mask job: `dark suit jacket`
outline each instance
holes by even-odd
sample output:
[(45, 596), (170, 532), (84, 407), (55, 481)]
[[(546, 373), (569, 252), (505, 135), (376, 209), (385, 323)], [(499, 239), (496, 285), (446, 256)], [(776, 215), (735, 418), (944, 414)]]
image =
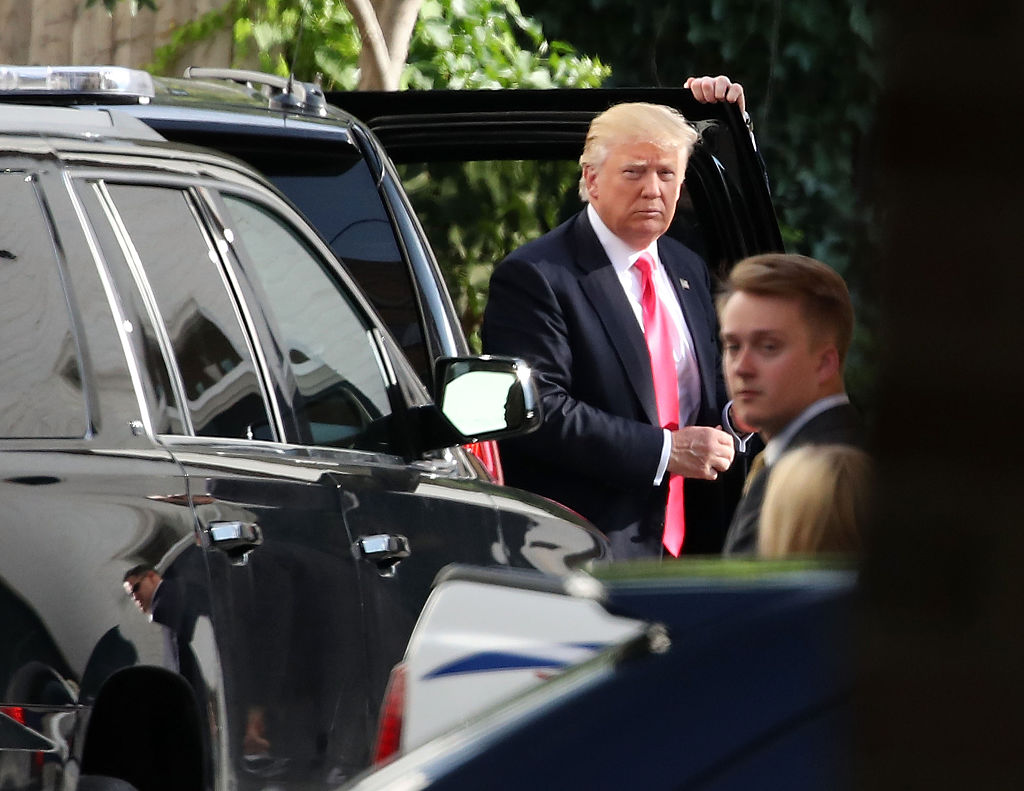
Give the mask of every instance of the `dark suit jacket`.
[[(502, 462), (507, 482), (554, 499), (584, 515), (611, 538), (615, 557), (659, 554), (666, 498), (665, 487), (652, 486), (663, 446), (647, 347), (641, 330), (614, 269), (583, 211), (547, 234), (517, 249), (499, 264), (492, 277), (482, 333), (485, 352), (523, 357), (533, 366), (539, 386), (544, 414), (542, 427), (531, 435), (502, 442)], [(707, 267), (694, 252), (665, 236), (659, 242), (659, 254), (677, 294), (694, 343), (701, 381), (700, 425), (718, 425), (725, 397), (717, 343), (717, 324)], [(723, 487), (705, 481), (686, 481), (687, 534), (684, 552), (718, 552), (729, 520)]]
[[(841, 404), (828, 409), (814, 417), (793, 436), (784, 452), (806, 445), (817, 444), (844, 444), (863, 448), (866, 440), (862, 421), (855, 408), (848, 404)], [(770, 474), (770, 467), (766, 466), (752, 480), (748, 490), (737, 507), (727, 534), (724, 551), (726, 555), (750, 555), (756, 553), (760, 512)]]

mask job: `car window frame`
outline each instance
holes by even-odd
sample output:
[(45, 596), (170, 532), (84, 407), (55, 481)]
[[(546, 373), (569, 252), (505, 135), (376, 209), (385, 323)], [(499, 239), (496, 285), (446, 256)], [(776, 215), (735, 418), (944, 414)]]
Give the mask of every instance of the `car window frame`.
[[(288, 201), (277, 194), (276, 188), (260, 189), (237, 182), (203, 185), (205, 206), (220, 238), (224, 240), (229, 252), (226, 262), (236, 282), (242, 299), (255, 307), (261, 304), (247, 271), (253, 264), (248, 260), (243, 245), (234, 245), (223, 238), (230, 226), (229, 214), (221, 195), (230, 194), (260, 205), (286, 222), (322, 261), (338, 288), (344, 292), (372, 341), (372, 348), (382, 372), (394, 423), (391, 446), (388, 452), (371, 451), (310, 444), (299, 441), (299, 427), (294, 420), (288, 399), (280, 388), (275, 387), (274, 394), (280, 399), (283, 444), (313, 449), (317, 452), (360, 454), (365, 457), (383, 457), (411, 459), (415, 455), (412, 446), (412, 428), (409, 415), (410, 409), (431, 403), (431, 397), (389, 330), (379, 318), (359, 285), (319, 234), (312, 231), (302, 216)], [(267, 356), (268, 351), (278, 347), (271, 322), (259, 310), (247, 312), (268, 380), (276, 383), (286, 381), (284, 369)]]
[[(223, 261), (222, 245), (207, 218), (206, 201), (201, 189), (204, 178), (169, 172), (141, 172), (120, 168), (90, 167), (77, 169), (70, 174), (73, 185), (90, 191), (97, 182), (101, 187), (98, 193), (99, 204), (119, 249), (116, 267), (123, 272), (110, 272), (115, 264), (105, 252), (98, 254), (116, 284), (112, 287), (119, 301), (121, 313), (131, 322), (131, 318), (142, 320), (136, 313), (135, 307), (125, 304), (123, 291), (128, 277), (140, 296), (141, 304), (155, 330), (161, 359), (169, 375), (176, 399), (180, 405), (188, 404), (182, 376), (167, 328), (154, 297), (144, 262), (133, 260), (133, 252), (123, 246), (127, 228), (116, 226), (122, 220), (116, 212), (116, 203), (103, 187), (106, 183), (174, 189), (184, 194), (200, 230), (217, 256), (216, 269), (225, 285), (225, 293), (241, 329), (249, 358), (252, 363), (260, 393), (275, 439), (266, 441), (277, 444), (283, 435), (275, 414), (278, 404), (272, 393), (252, 330)], [(125, 349), (145, 384), (138, 393), (147, 431), (163, 442), (192, 441), (241, 442), (260, 442), (265, 440), (197, 435), (188, 418), (185, 433), (163, 432), (155, 428), (156, 408), (152, 392), (152, 373), (132, 333), (122, 326), (121, 331), (127, 335)], [(95, 236), (94, 221), (83, 209), (82, 220)], [(181, 407), (184, 417), (188, 407)], [(117, 223), (111, 217), (113, 210)]]
[(4, 172), (12, 178), (21, 177), (34, 199), (37, 221), (46, 235), (40, 246), (49, 248), (51, 271), (47, 276), (48, 286), (64, 305), (63, 317), (71, 345), (71, 355), (77, 370), (79, 380), (79, 399), (77, 411), (80, 433), (0, 435), (0, 441), (57, 444), (69, 442), (78, 443), (95, 437), (98, 420), (98, 408), (87, 358), (80, 317), (77, 311), (61, 234), (58, 225), (54, 222), (50, 189), (53, 185), (46, 186), (48, 168), (34, 158), (19, 155), (5, 159)]
[[(310, 227), (300, 212), (266, 179), (242, 163), (204, 156), (199, 148), (196, 157), (171, 161), (131, 154), (124, 158), (83, 154), (65, 168), (81, 223), (87, 232), (108, 291), (128, 365), (132, 372), (141, 418), (138, 430), (163, 444), (200, 445), (214, 443), (222, 446), (263, 444), (269, 448), (302, 448), (309, 455), (348, 453), (360, 454), (360, 464), (378, 458), (388, 464), (448, 458), (450, 449), (422, 451), (416, 446), (415, 408), (434, 404), (430, 393), (376, 313), (358, 283), (316, 231)], [(124, 260), (117, 265), (125, 271), (116, 275), (111, 272), (112, 262), (106, 263), (90, 219), (77, 192), (77, 185), (106, 178), (118, 183), (151, 185), (189, 190), (205, 229), (213, 239), (219, 262), (233, 286), (233, 305), (242, 315), (248, 343), (255, 352), (257, 369), (276, 434), (274, 440), (220, 438), (158, 432), (154, 429), (151, 378), (138, 339), (125, 329), (124, 321), (136, 318), (121, 292), (125, 275), (134, 278)], [(347, 293), (366, 324), (373, 329), (377, 352), (394, 380), (388, 390), (396, 423), (394, 435), (398, 439), (388, 454), (346, 449), (295, 444), (298, 433), (288, 423), (287, 403), (265, 353), (273, 338), (258, 311), (254, 314), (249, 307), (259, 304), (245, 276), (238, 278), (236, 261), (224, 236), (225, 215), (218, 196), (228, 191), (262, 204), (284, 219), (329, 265), (334, 278)], [(162, 344), (160, 350), (165, 365), (179, 375), (172, 351)], [(183, 400), (184, 392), (179, 383), (173, 382), (176, 398)]]
[[(366, 420), (376, 413), (379, 425), (389, 430), (380, 440), (386, 444), (373, 450), (390, 450), (394, 443), (390, 433), (397, 400), (389, 390), (395, 385), (395, 373), (383, 361), (374, 325), (360, 309), (349, 290), (339, 283), (330, 261), (313, 249), (296, 227), (266, 204), (235, 192), (218, 191), (218, 203), (234, 225), (224, 231), (230, 239), (230, 253), (238, 267), (237, 278), (246, 278), (271, 337), (263, 350), (268, 366), (287, 389), (285, 408), (291, 408), (288, 423), (300, 432), (296, 440), (305, 446), (368, 450), (365, 446), (318, 440), (309, 409), (322, 397), (329, 406), (323, 426), (354, 428), (349, 422), (336, 423), (340, 400), (327, 394), (338, 386), (354, 395), (344, 400), (365, 411)], [(307, 390), (310, 383), (302, 378), (299, 364), (292, 357), (294, 351), (308, 351), (335, 383), (326, 389)], [(286, 292), (301, 293), (303, 288), (309, 288), (301, 302), (285, 301), (266, 277), (284, 278), (280, 283)], [(260, 247), (276, 243), (285, 245), (276, 251), (288, 264), (282, 268), (280, 258), (268, 258)], [(349, 437), (358, 444), (367, 438), (360, 429)]]

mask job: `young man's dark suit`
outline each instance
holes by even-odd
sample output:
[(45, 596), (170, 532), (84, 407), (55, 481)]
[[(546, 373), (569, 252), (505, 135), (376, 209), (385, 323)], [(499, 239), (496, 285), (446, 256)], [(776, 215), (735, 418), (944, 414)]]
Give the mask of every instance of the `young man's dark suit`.
[[(557, 228), (511, 253), (494, 271), (483, 326), (483, 349), (488, 353), (520, 356), (532, 365), (539, 385), (545, 415), (542, 427), (535, 433), (501, 443), (502, 461), (507, 482), (561, 502), (585, 516), (610, 537), (615, 558), (659, 555), (667, 488), (652, 486), (663, 446), (663, 432), (658, 422), (649, 356), (644, 336), (614, 269), (598, 239), (584, 210)], [(718, 426), (725, 395), (717, 343), (717, 321), (711, 297), (708, 268), (695, 253), (664, 235), (658, 242), (659, 255), (674, 287), (694, 343), (701, 379), (701, 401), (696, 424)], [(687, 532), (684, 553), (720, 551), (730, 511), (721, 483), (686, 480)]]
[[(855, 408), (847, 403), (834, 406), (815, 416), (797, 431), (783, 450), (783, 454), (800, 446), (827, 444), (842, 444), (863, 448), (865, 444), (865, 433), (863, 423)], [(760, 512), (770, 474), (771, 466), (765, 466), (752, 479), (748, 489), (738, 504), (726, 537), (724, 553), (728, 555), (747, 555), (756, 553)]]

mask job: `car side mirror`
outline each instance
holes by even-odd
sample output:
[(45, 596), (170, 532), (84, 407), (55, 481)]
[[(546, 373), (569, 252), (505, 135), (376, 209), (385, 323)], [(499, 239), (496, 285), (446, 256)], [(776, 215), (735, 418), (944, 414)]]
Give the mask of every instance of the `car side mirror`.
[(420, 450), (425, 451), (449, 446), (503, 438), (527, 433), (537, 428), (542, 420), (539, 395), (531, 370), (525, 362), (517, 358), (493, 356), (440, 358), (435, 362), (436, 404), (417, 410), (419, 418)]
[(540, 425), (539, 396), (529, 367), (523, 362), (514, 358), (484, 356), (468, 358), (441, 358), (435, 366), (438, 404), (445, 417), (467, 441), (482, 441), (530, 431)]

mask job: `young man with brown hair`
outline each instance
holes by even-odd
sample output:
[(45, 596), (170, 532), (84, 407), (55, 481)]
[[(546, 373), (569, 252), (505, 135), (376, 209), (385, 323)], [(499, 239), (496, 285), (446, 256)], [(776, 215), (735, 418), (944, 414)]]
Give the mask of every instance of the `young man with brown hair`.
[(718, 300), (724, 376), (731, 399), (731, 414), (738, 424), (756, 431), (767, 444), (752, 465), (743, 496), (735, 512), (726, 539), (724, 554), (753, 554), (756, 550), (761, 507), (771, 467), (785, 451), (805, 445), (833, 443), (864, 446), (864, 431), (860, 417), (848, 401), (843, 378), (845, 361), (853, 333), (854, 318), (849, 292), (842, 278), (826, 264), (800, 255), (768, 254), (747, 258), (735, 265)]

